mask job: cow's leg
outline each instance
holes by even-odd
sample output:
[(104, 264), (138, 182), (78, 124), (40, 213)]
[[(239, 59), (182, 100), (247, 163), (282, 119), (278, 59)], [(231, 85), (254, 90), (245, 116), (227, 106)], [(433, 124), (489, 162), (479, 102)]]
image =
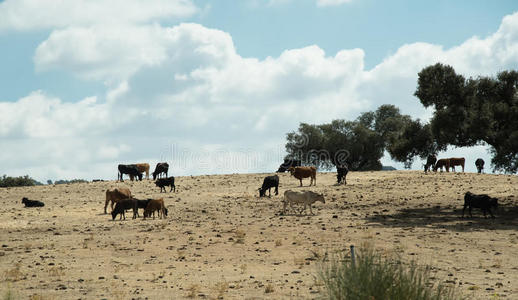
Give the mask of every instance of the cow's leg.
[(469, 209), (469, 213), (471, 218), (472, 218), (472, 206), (470, 205), (468, 209)]
[(275, 186), (275, 195), (278, 195), (278, 186), (279, 185)]
[(314, 214), (312, 211), (312, 206), (313, 205), (309, 204), (310, 212), (313, 216)]
[(107, 207), (110, 200), (111, 199), (106, 199), (104, 209), (104, 214), (107, 214)]
[(462, 218), (464, 218), (464, 213), (467, 206), (466, 204), (465, 204), (462, 211)]
[(302, 188), (302, 177), (300, 180), (300, 185)]
[(284, 199), (283, 204), (283, 213), (285, 216), (286, 212), (287, 203), (286, 199)]
[(316, 177), (317, 176), (313, 177), (314, 182), (314, 186), (316, 186)]

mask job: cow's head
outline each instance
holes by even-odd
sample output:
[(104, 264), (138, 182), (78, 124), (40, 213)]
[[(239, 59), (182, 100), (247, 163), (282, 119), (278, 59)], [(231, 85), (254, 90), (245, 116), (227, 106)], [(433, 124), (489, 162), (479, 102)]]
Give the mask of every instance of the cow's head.
[(289, 167), (288, 170), (289, 171), (291, 175), (293, 175), (295, 171), (295, 168), (293, 167)]
[(22, 198), (22, 202), (24, 205), (27, 201), (28, 203), (28, 198), (24, 197)]
[(258, 189), (259, 193), (259, 197), (264, 197), (265, 195), (266, 189), (263, 189), (262, 187)]
[(117, 214), (115, 210), (114, 209), (111, 213), (112, 217), (112, 221), (113, 219), (114, 221)]

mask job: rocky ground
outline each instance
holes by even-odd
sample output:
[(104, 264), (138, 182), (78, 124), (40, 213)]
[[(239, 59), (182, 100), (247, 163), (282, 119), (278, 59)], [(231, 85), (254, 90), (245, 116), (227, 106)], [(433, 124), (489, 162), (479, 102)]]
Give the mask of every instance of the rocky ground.
[[(455, 286), (468, 299), (518, 299), (518, 176), (464, 173), (439, 173), (425, 174), (419, 171), (394, 171), (390, 172), (350, 172), (347, 186), (335, 186), (335, 173), (318, 173), (316, 186), (300, 188), (297, 180), (285, 174), (280, 175), (280, 194), (269, 198), (258, 198), (257, 190), (266, 174), (243, 174), (185, 177), (176, 177), (177, 193), (160, 193), (151, 180), (118, 183), (113, 181), (92, 183), (0, 189), (0, 297), (10, 290), (19, 299), (180, 299), (184, 298), (233, 299), (313, 299), (323, 295), (323, 286), (317, 275), (320, 260), (338, 251), (349, 249), (350, 245), (360, 246), (367, 242), (381, 251), (398, 252), (404, 260), (432, 266), (433, 280)], [(106, 189), (116, 186), (129, 187), (136, 198), (164, 198), (170, 214), (166, 219), (132, 219), (129, 212), (125, 221), (114, 220), (103, 212)], [(288, 189), (316, 191), (325, 195), (326, 203), (317, 202), (313, 209), (315, 215), (282, 214), (282, 192)], [(499, 198), (500, 207), (494, 219), (485, 219), (479, 210), (473, 210), (474, 218), (460, 218), (465, 191), (488, 194)], [(20, 201), (23, 196), (45, 202), (44, 208), (24, 208)]]

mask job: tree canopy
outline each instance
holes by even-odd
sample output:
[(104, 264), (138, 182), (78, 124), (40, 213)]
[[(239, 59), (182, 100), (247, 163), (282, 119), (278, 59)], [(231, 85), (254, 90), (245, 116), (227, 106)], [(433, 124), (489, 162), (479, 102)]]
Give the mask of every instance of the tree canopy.
[(362, 113), (355, 121), (335, 120), (328, 124), (314, 125), (301, 123), (297, 132), (288, 133), (286, 148), (289, 157), (299, 159), (304, 163), (328, 169), (346, 162), (351, 170), (380, 170), (382, 166), (380, 161), (386, 148), (393, 144), (412, 120), (409, 116), (401, 114), (398, 108), (393, 105), (382, 105), (376, 111)]
[(467, 79), (456, 73), (452, 67), (439, 63), (425, 68), (418, 73), (418, 84), (415, 94), (423, 105), (435, 109), (429, 124), (402, 114), (399, 109), (393, 105), (382, 105), (377, 110), (363, 113), (355, 121), (335, 120), (328, 124), (316, 125), (301, 123), (298, 130), (287, 134), (286, 149), (289, 157), (299, 159), (305, 163), (328, 169), (346, 162), (351, 170), (381, 170), (380, 160), (386, 150), (395, 161), (403, 162), (406, 168), (410, 168), (415, 158), (419, 156), (423, 159), (430, 155), (446, 150), (448, 146), (466, 147), (489, 144), (492, 157), (493, 169), (513, 173), (518, 171), (518, 71), (502, 71), (495, 77), (480, 77)]
[(462, 75), (457, 74), (452, 67), (438, 63), (423, 69), (418, 75), (418, 86), (415, 94), (425, 107), (433, 107), (435, 111), (430, 122), (430, 128), (434, 139), (440, 148), (444, 149), (447, 145), (462, 146), (471, 146), (483, 144), (489, 144), (492, 155), (492, 164), (494, 169), (514, 173), (518, 170), (518, 71), (502, 71), (495, 78), (489, 77), (482, 77), (465, 79)]

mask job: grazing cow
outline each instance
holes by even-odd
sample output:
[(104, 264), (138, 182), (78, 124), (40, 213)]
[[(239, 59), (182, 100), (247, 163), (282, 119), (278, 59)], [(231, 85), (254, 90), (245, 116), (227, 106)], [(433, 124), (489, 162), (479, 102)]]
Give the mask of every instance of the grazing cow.
[(430, 169), (434, 167), (437, 161), (437, 159), (435, 155), (429, 155), (427, 158), (426, 164), (424, 166), (424, 170), (426, 174)]
[(264, 197), (265, 195), (267, 189), (269, 193), (269, 197), (271, 197), (271, 188), (274, 187), (275, 189), (275, 195), (278, 195), (279, 177), (276, 175), (271, 175), (273, 176), (268, 176), (264, 178), (263, 182), (262, 187), (258, 189), (259, 191), (260, 197)]
[(449, 172), (450, 164), (450, 160), (448, 159), (438, 159), (436, 163), (434, 167), (433, 166), (433, 171), (436, 172), (438, 168), (439, 169), (441, 170), (442, 173), (442, 170), (443, 166), (446, 170), (446, 172)]
[(151, 217), (151, 215), (153, 215), (153, 219), (155, 219), (155, 211), (159, 212), (158, 213), (158, 217), (160, 218), (164, 218), (167, 216), (168, 212), (166, 208), (165, 207), (163, 198), (159, 198), (161, 199), (151, 199), (148, 204), (144, 211), (144, 219), (147, 217)]
[(172, 175), (171, 177), (165, 178), (160, 178), (155, 181), (156, 186), (160, 187), (160, 192), (162, 192), (162, 189), (165, 193), (166, 191), (165, 187), (168, 186), (170, 186), (171, 187), (170, 192), (174, 190), (176, 193), (175, 180), (175, 179)]
[(127, 174), (130, 176), (130, 180), (134, 181), (133, 180), (133, 177), (138, 177), (139, 180), (142, 180), (142, 175), (139, 171), (136, 165), (132, 164), (133, 165), (129, 165), (119, 164), (118, 167), (118, 172), (119, 170), (118, 177), (118, 181), (119, 179), (122, 183), (123, 181), (123, 174)]
[(323, 195), (310, 191), (297, 192), (295, 191), (288, 190), (284, 192), (283, 207), (283, 214), (285, 214), (288, 203), (290, 204), (290, 208), (293, 209), (293, 204), (304, 204), (304, 210), (303, 208), (304, 213), (308, 204), (312, 215), (314, 214), (312, 211), (312, 204), (316, 202), (316, 201), (320, 201), (325, 204), (325, 200)]
[(156, 180), (157, 178), (161, 178), (161, 174), (164, 173), (166, 178), (167, 176), (169, 166), (168, 163), (164, 162), (162, 163), (157, 163), (155, 170), (152, 174), (153, 176), (153, 180)]
[(294, 167), (301, 166), (301, 162), (300, 160), (292, 159), (284, 159), (284, 162), (281, 164), (276, 172), (279, 173), (283, 173), (287, 171), (290, 167)]
[[(136, 165), (139, 172), (141, 173), (145, 173), (146, 180), (147, 179), (149, 179), (149, 171), (150, 167), (148, 163), (138, 163), (134, 165)], [(131, 178), (131, 175), (130, 176)]]
[(345, 186), (347, 184), (346, 179), (346, 177), (349, 171), (347, 164), (343, 164), (336, 167), (337, 171), (337, 183), (338, 185), (342, 183), (342, 180)]
[(111, 213), (112, 215), (112, 220), (115, 220), (117, 214), (121, 214), (120, 219), (124, 218), (125, 221), (125, 211), (131, 209), (133, 209), (133, 217), (131, 218), (135, 219), (137, 215), (137, 202), (136, 200), (132, 198), (133, 199), (125, 199), (121, 200), (116, 203), (115, 207)]
[(472, 217), (472, 208), (480, 208), (483, 213), (486, 219), (486, 212), (490, 212), (489, 213), (493, 219), (494, 217), (491, 211), (491, 207), (498, 208), (498, 199), (491, 197), (486, 194), (481, 194), (477, 195), (470, 192), (467, 192), (464, 197), (464, 205), (462, 213), (462, 217), (464, 217), (464, 212), (467, 206), (469, 210), (470, 217)]
[(316, 168), (314, 167), (302, 166), (304, 167), (298, 166), (300, 167), (290, 167), (288, 170), (290, 171), (291, 175), (300, 180), (300, 186), (302, 186), (302, 179), (310, 177), (311, 178), (310, 185), (311, 186), (314, 181), (314, 185), (316, 185)]
[(43, 207), (44, 205), (44, 203), (40, 201), (36, 200), (29, 200), (28, 198), (24, 197), (22, 199), (22, 204), (24, 204), (26, 208), (27, 207)]
[(462, 172), (464, 172), (465, 160), (465, 158), (461, 157), (463, 158), (450, 158), (449, 161), (449, 165), (453, 172), (455, 172), (455, 166), (457, 166), (457, 165), (462, 167)]
[(127, 188), (114, 188), (112, 189), (107, 189), (106, 192), (106, 199), (104, 209), (104, 213), (107, 214), (107, 207), (109, 202), (111, 202), (111, 210), (113, 211), (114, 204), (124, 199), (130, 199), (131, 197), (131, 193), (129, 189)]
[(476, 167), (478, 171), (478, 173), (482, 173), (482, 171), (484, 168), (485, 161), (481, 158), (478, 158), (475, 162)]

